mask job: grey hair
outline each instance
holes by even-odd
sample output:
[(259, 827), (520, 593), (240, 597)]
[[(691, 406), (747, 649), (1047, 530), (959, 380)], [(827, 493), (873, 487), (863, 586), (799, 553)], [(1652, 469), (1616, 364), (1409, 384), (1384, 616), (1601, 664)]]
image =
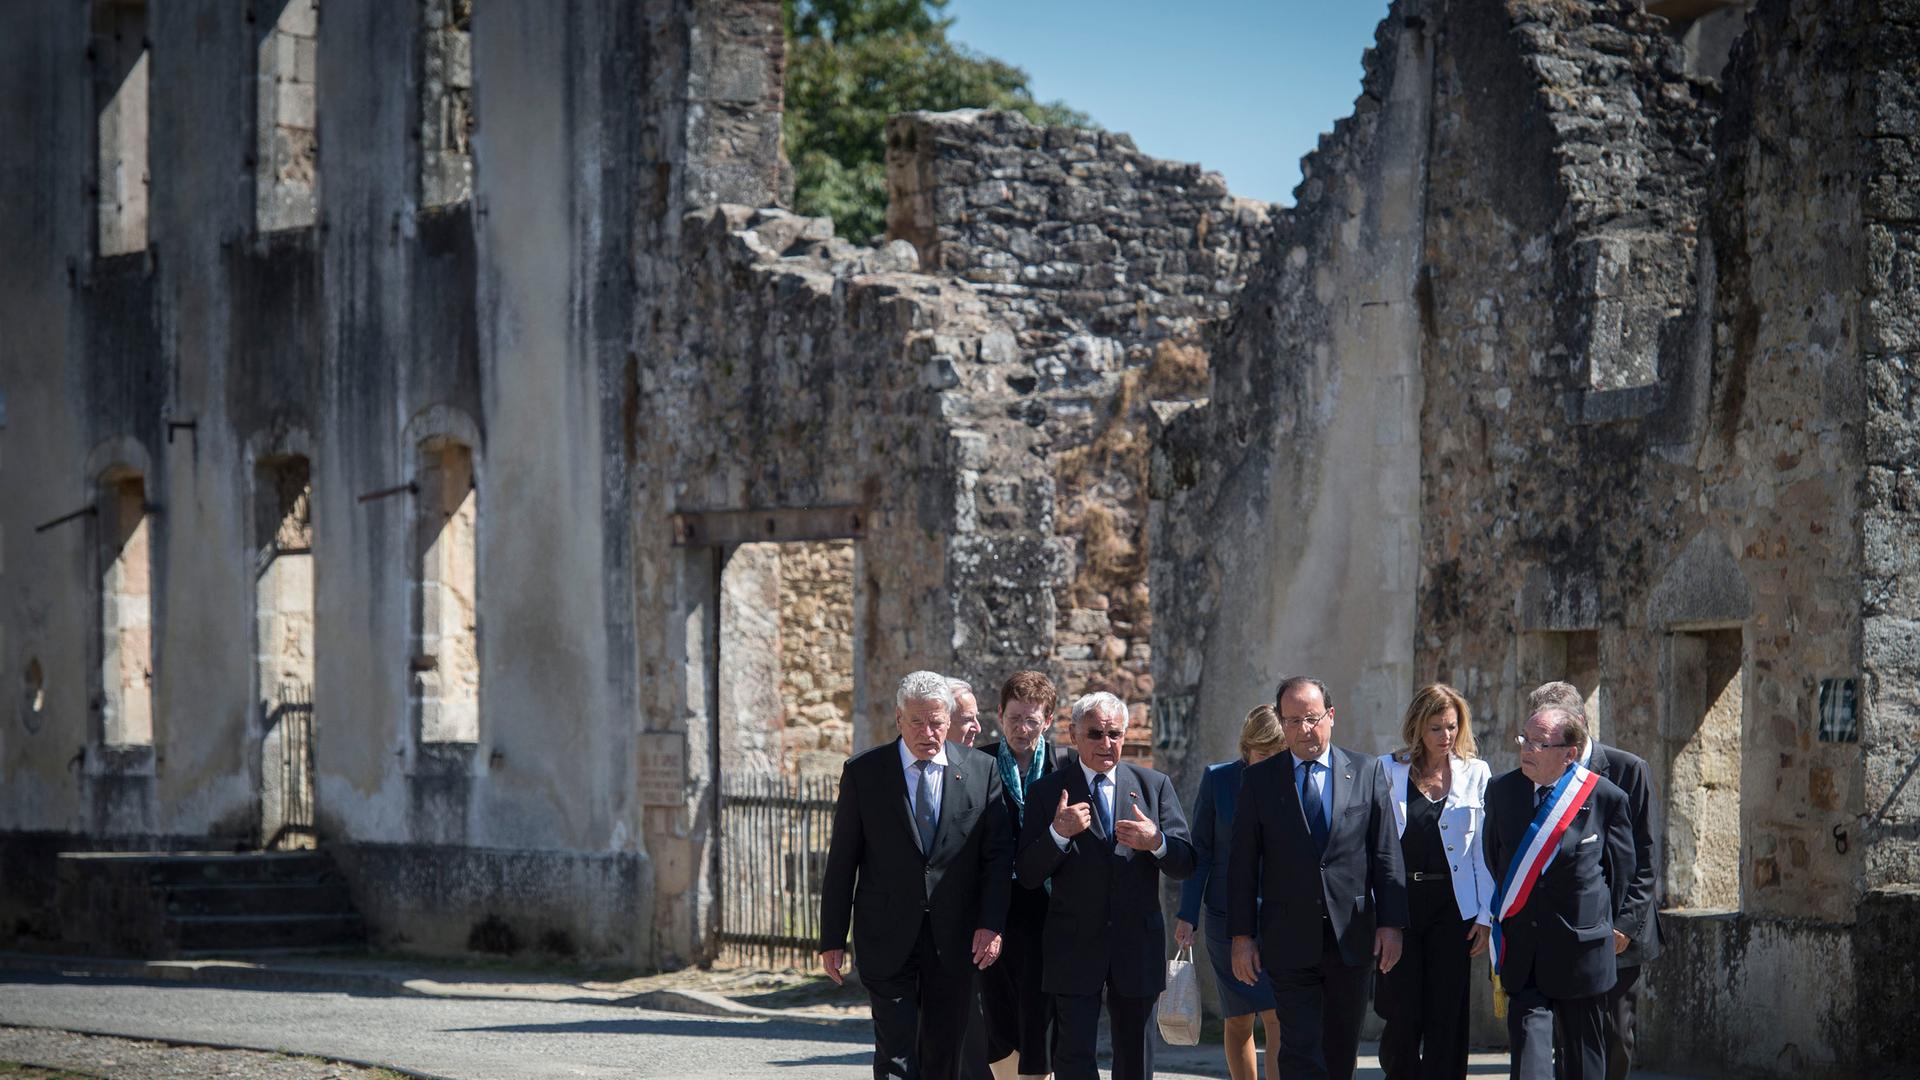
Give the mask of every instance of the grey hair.
[(1584, 713), (1584, 701), (1578, 689), (1571, 682), (1553, 681), (1541, 685), (1530, 693), (1528, 701), (1530, 709), (1536, 712), (1550, 707), (1564, 709), (1570, 712)]
[(1124, 725), (1128, 719), (1128, 712), (1125, 703), (1115, 695), (1106, 691), (1098, 691), (1081, 696), (1073, 703), (1071, 711), (1071, 721), (1077, 729), (1083, 718), (1090, 714), (1116, 713)]
[(963, 679), (948, 676), (947, 681), (950, 690), (956, 697), (962, 694), (973, 695), (977, 696), (970, 683)]
[(956, 704), (953, 692), (946, 677), (936, 672), (921, 670), (910, 673), (901, 680), (896, 691), (896, 708), (903, 710), (910, 701), (937, 701), (944, 705), (949, 714), (955, 711)]
[(1590, 738), (1584, 713), (1556, 705), (1548, 705), (1536, 710), (1531, 716), (1551, 718), (1557, 716), (1559, 720), (1552, 725), (1555, 737), (1573, 748), (1583, 750)]
[(1324, 682), (1314, 677), (1302, 675), (1284, 677), (1276, 689), (1274, 705), (1277, 712), (1281, 701), (1288, 692), (1310, 686), (1318, 690), (1323, 700), (1323, 708), (1330, 709), (1334, 707), (1333, 699)]

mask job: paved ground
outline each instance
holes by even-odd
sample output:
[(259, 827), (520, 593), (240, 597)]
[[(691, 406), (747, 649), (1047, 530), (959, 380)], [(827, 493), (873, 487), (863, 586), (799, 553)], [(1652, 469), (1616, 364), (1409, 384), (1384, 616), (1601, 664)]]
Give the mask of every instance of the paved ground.
[[(0, 1028), (0, 1062), (47, 1067), (58, 1071), (19, 1070), (18, 1075), (26, 1077), (112, 1077), (118, 1080), (206, 1080), (210, 1078), (244, 1078), (248, 1080), (399, 1080), (402, 1075), (385, 1069), (370, 1069), (311, 1058), (259, 1052), (178, 1046), (157, 1042), (75, 1034), (36, 1028)], [(0, 1063), (0, 1079), (17, 1076)]]
[[(636, 1000), (632, 995), (548, 1000), (543, 995), (567, 989), (532, 980), (478, 984), (408, 979), (412, 992), (278, 984), (248, 988), (27, 970), (0, 970), (0, 1024), (247, 1048), (390, 1066), (428, 1076), (467, 1080), (561, 1077), (665, 1077), (722, 1080), (768, 1077), (847, 1080), (870, 1075), (871, 1034), (864, 1022), (814, 1023), (777, 1016), (749, 1017), (692, 1015), (595, 1001)], [(1166, 1080), (1225, 1077), (1218, 1046), (1158, 1047), (1156, 1074)], [(0, 1030), (0, 1059), (58, 1065), (114, 1077), (221, 1075), (214, 1072), (102, 1072), (65, 1059), (9, 1055)], [(1473, 1077), (1505, 1076), (1505, 1054), (1475, 1054), (1469, 1071)], [(1382, 1075), (1364, 1046), (1360, 1078), (1371, 1080)], [(259, 1075), (295, 1077), (330, 1075), (288, 1072)], [(1661, 1080), (1656, 1074), (1636, 1073), (1645, 1080)], [(537, 988), (541, 996), (518, 996)]]

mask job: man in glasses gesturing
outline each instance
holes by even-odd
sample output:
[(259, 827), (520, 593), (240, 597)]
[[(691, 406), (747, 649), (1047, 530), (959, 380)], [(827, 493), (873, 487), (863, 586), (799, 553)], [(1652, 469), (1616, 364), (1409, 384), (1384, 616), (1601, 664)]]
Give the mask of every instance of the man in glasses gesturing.
[(1059, 1080), (1098, 1080), (1095, 1061), (1099, 1007), (1105, 990), (1112, 1034), (1114, 1080), (1145, 1080), (1152, 1075), (1152, 1046), (1147, 1022), (1165, 982), (1165, 926), (1159, 903), (1160, 875), (1181, 881), (1194, 871), (1194, 856), (1186, 821), (1169, 777), (1160, 772), (1120, 761), (1128, 717), (1125, 703), (1109, 692), (1081, 696), (1072, 708), (1072, 732), (1079, 761), (1042, 777), (1030, 787), (1015, 867), (1021, 884), (1031, 889), (1052, 882), (1043, 940), (1043, 989), (1053, 997), (1058, 1040), (1053, 1061)]

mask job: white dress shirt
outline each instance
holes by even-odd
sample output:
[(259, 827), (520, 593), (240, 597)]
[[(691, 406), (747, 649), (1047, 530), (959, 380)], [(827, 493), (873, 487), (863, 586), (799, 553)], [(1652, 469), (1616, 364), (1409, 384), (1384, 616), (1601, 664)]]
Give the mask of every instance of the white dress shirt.
[[(1089, 767), (1082, 758), (1079, 764), (1093, 798), (1100, 799), (1106, 814), (1106, 820), (1117, 827), (1118, 819), (1114, 813), (1117, 764), (1114, 771), (1101, 773)], [(1057, 846), (1063, 851), (1069, 846), (1069, 840), (1050, 825), (1049, 833)], [(1157, 846), (1150, 854), (1156, 859), (1165, 854), (1168, 844), (1163, 832)], [(1105, 775), (1107, 782), (1103, 784), (1096, 784), (1094, 779)]]
[[(930, 786), (932, 802), (932, 817), (938, 822), (941, 803), (944, 770), (948, 763), (944, 741), (935, 756), (929, 760), (926, 770)], [(920, 808), (917, 803), (918, 779), (914, 766), (918, 760), (902, 738), (898, 743), (910, 809), (916, 816)]]

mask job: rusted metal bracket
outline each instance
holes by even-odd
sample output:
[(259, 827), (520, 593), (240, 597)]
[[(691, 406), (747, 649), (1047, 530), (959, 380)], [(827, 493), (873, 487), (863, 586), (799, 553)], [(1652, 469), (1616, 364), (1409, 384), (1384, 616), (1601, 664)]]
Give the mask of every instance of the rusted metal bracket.
[(868, 514), (864, 506), (835, 505), (827, 506), (737, 510), (678, 511), (672, 515), (673, 544), (684, 547), (713, 546), (758, 542), (788, 542), (865, 538)]
[(35, 527), (35, 534), (44, 532), (82, 517), (97, 516), (99, 511), (97, 505), (90, 505), (83, 508), (56, 518)]
[(418, 484), (409, 480), (407, 483), (363, 494), (358, 497), (358, 502), (362, 504), (402, 494), (418, 495)]

